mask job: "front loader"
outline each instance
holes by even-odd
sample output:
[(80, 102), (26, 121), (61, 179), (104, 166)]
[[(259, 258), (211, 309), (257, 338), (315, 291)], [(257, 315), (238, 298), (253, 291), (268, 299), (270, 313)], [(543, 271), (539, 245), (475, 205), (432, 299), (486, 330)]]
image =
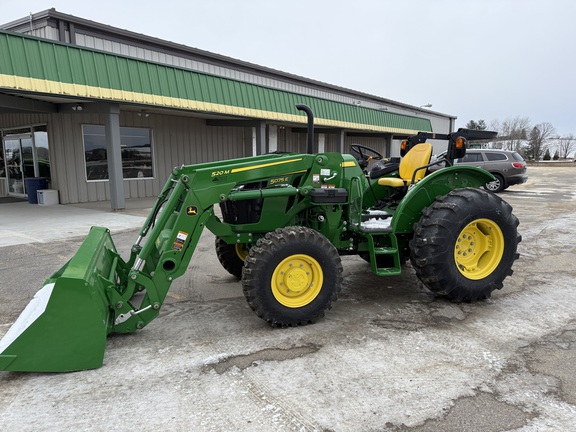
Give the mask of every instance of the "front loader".
[[(494, 134), (463, 129), (446, 135), (421, 133), (403, 142), (401, 163), (385, 162), (379, 153), (357, 144), (351, 147), (352, 154), (312, 153), (313, 117), (309, 107), (297, 106), (308, 115), (308, 153), (279, 153), (186, 166), (174, 169), (144, 224), (126, 262), (118, 255), (108, 229), (93, 227), (73, 258), (44, 284), (0, 342), (0, 370), (15, 371), (58, 372), (101, 367), (108, 333), (128, 333), (141, 329), (157, 317), (173, 280), (184, 274), (193, 255), (204, 227), (214, 233), (217, 257), (225, 269), (241, 280), (244, 294), (253, 312), (273, 326), (284, 327), (315, 323), (336, 300), (342, 284), (341, 255), (359, 255), (369, 263), (372, 272), (381, 276), (399, 275), (409, 259), (422, 283), (435, 293), (456, 301), (473, 301), (488, 298), (493, 290), (501, 288), (517, 256), (518, 222), (510, 206), (496, 195), (479, 188), (493, 177), (479, 168), (452, 165), (453, 159), (464, 156), (466, 140), (490, 138)], [(432, 147), (424, 141), (431, 138), (448, 140), (447, 167), (427, 175)], [(370, 160), (378, 161), (370, 171), (366, 170)]]

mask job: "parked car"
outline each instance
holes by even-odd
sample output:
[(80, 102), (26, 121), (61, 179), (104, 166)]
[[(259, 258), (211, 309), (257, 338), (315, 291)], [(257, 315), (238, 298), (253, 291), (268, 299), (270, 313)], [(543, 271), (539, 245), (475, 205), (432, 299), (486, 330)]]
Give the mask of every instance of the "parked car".
[[(479, 167), (491, 173), (497, 179), (484, 185), (484, 189), (494, 192), (499, 192), (513, 185), (525, 183), (528, 179), (526, 163), (520, 154), (514, 151), (509, 151), (493, 149), (468, 149), (465, 156), (461, 159), (456, 159), (454, 163)], [(440, 164), (430, 167), (430, 171), (434, 171), (444, 167), (445, 164), (441, 163)], [(445, 156), (445, 152), (433, 157), (432, 161), (443, 159)]]

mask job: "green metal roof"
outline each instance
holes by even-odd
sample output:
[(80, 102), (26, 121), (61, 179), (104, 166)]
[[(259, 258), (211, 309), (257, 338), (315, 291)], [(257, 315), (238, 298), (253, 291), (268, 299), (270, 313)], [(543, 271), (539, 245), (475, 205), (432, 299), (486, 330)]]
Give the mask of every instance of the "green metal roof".
[(430, 121), (424, 118), (399, 114), (298, 94), (202, 73), (168, 65), (161, 64), (4, 31), (0, 31), (0, 88), (47, 94), (64, 95), (101, 100), (133, 103), (263, 119), (303, 123), (307, 122), (304, 115), (296, 111), (295, 105), (301, 103), (308, 105), (314, 110), (317, 125), (339, 127), (358, 130), (409, 133), (432, 130)]

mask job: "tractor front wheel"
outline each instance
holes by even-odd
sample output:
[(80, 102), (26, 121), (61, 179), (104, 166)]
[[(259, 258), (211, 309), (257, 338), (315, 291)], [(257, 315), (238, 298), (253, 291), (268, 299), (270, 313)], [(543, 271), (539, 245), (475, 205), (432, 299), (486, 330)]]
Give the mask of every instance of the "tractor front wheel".
[(278, 229), (265, 235), (251, 249), (244, 266), (242, 280), (244, 294), (248, 303), (257, 315), (273, 326), (282, 327), (311, 324), (318, 320), (337, 298), (342, 282), (342, 267), (340, 257), (335, 247), (321, 234), (310, 228), (295, 226)]
[(489, 298), (494, 290), (502, 288), (504, 279), (512, 273), (512, 264), (519, 257), (517, 246), (521, 239), (517, 232), (518, 220), (513, 214), (511, 206), (494, 194), (480, 189), (458, 189), (438, 198), (431, 206), (424, 210), (422, 217), (415, 227), (414, 236), (410, 243), (412, 264), (418, 277), (430, 290), (439, 295), (446, 296), (452, 300), (473, 302), (477, 300)]
[(215, 248), (217, 256), (223, 268), (231, 274), (241, 280), (245, 258), (248, 256), (249, 249), (248, 245), (243, 243), (227, 244), (221, 237), (216, 237), (215, 244)]

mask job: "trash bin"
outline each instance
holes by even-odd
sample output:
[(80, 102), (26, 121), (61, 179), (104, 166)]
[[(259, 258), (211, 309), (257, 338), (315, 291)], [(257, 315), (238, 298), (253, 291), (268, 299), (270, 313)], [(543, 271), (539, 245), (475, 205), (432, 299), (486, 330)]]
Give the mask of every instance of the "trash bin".
[(31, 204), (38, 204), (37, 195), (37, 191), (41, 189), (47, 189), (47, 179), (44, 177), (33, 177), (29, 178), (25, 178), (25, 185), (26, 191), (28, 198), (28, 202)]

